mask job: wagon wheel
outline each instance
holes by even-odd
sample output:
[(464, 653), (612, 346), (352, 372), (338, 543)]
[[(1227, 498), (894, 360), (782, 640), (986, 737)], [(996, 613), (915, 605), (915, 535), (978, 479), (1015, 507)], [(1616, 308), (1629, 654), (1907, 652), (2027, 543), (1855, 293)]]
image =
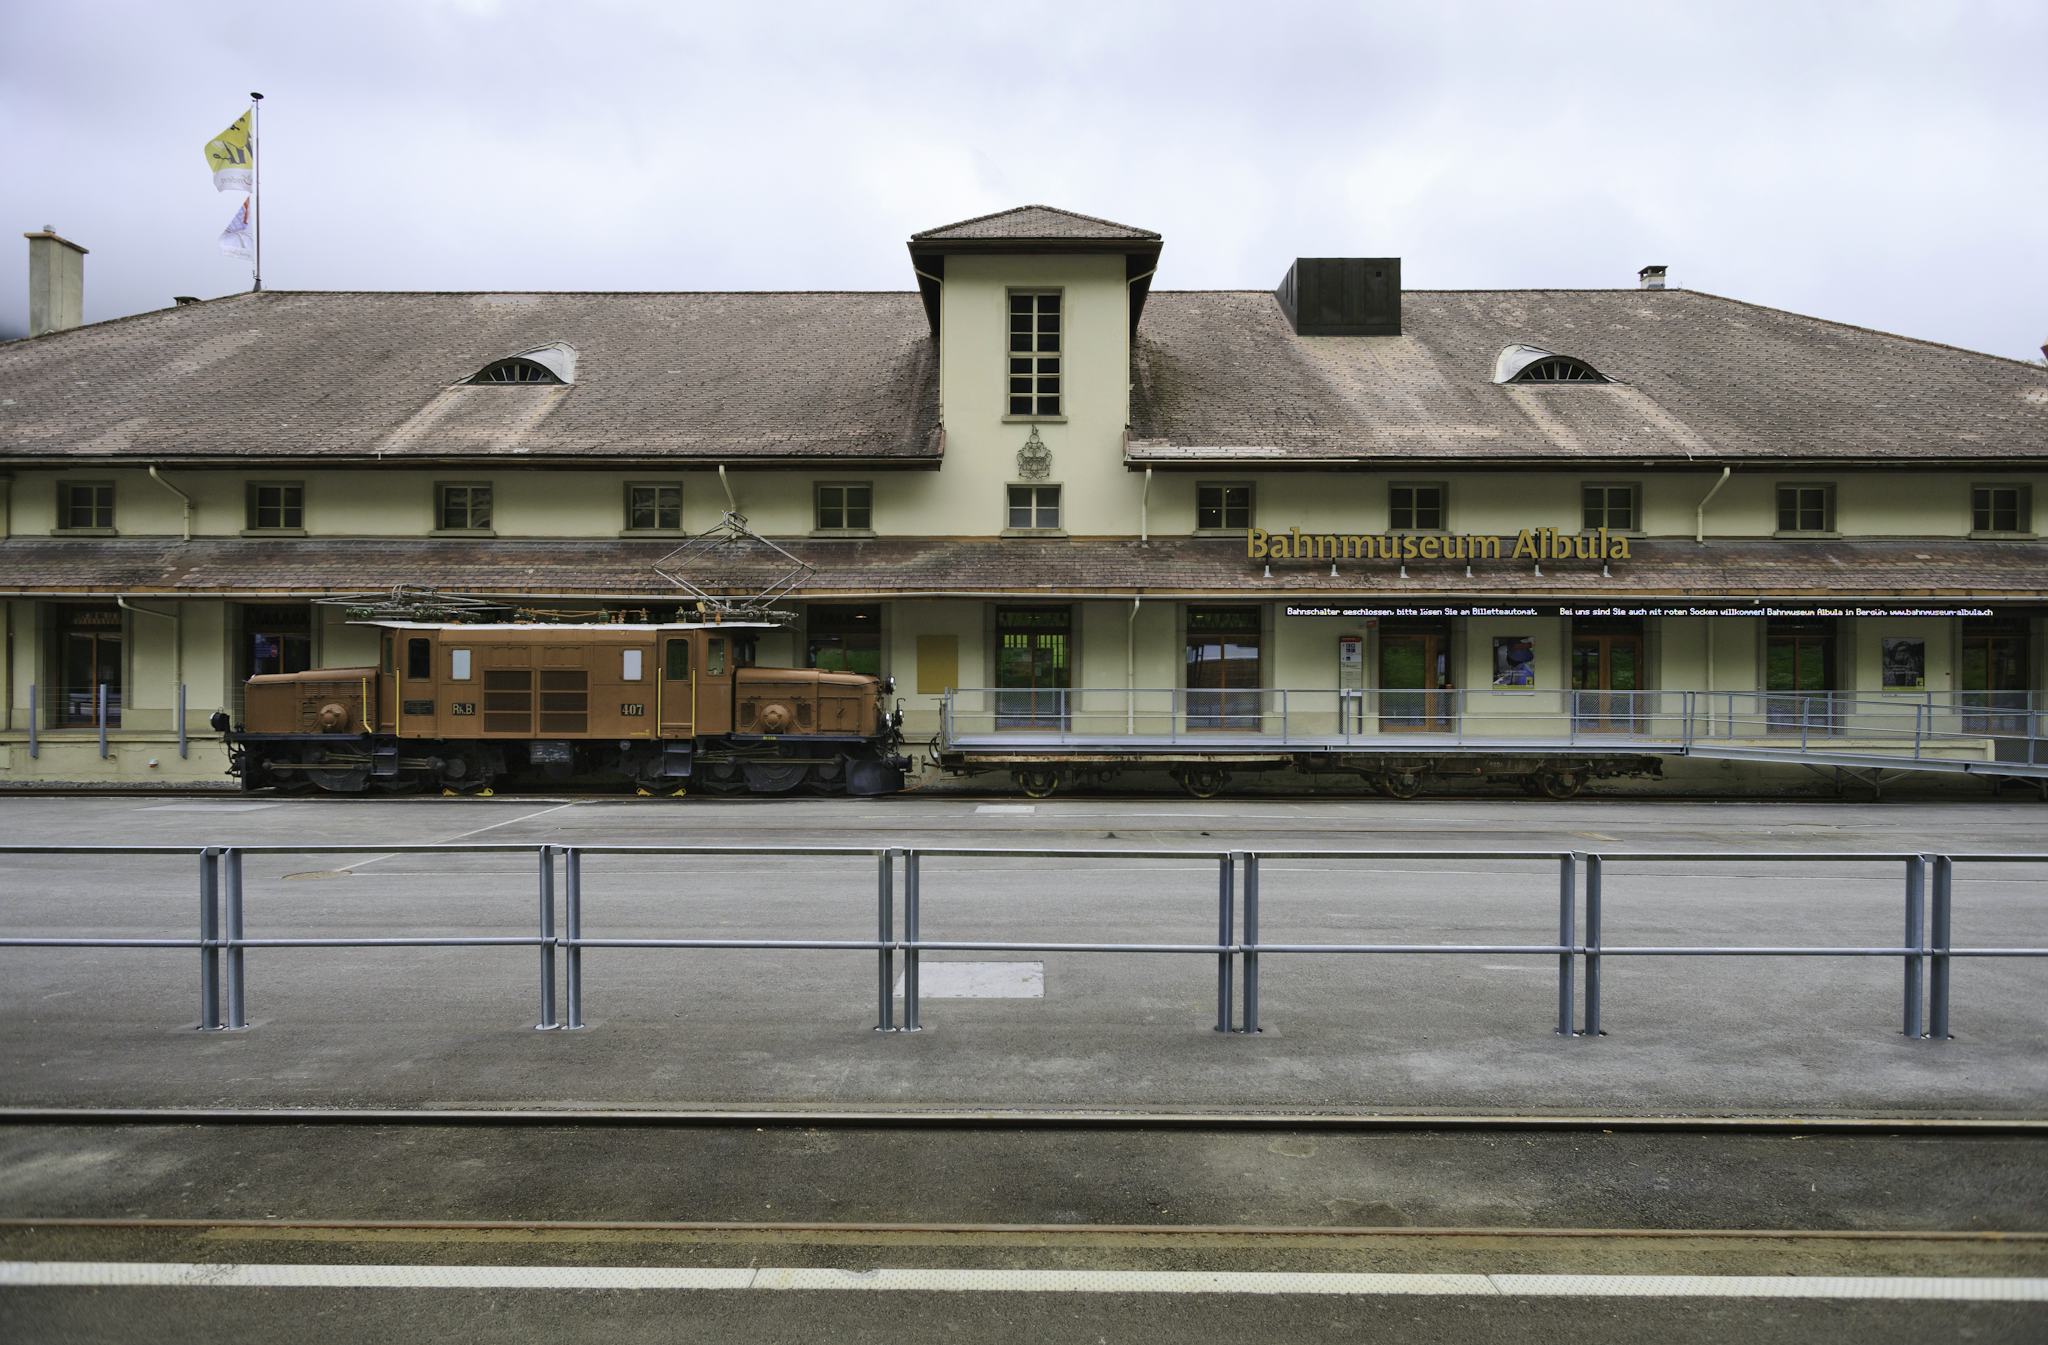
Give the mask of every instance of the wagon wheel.
[(1188, 794), (1199, 799), (1213, 798), (1223, 791), (1228, 781), (1228, 773), (1220, 768), (1182, 768), (1174, 772), (1174, 778)]
[(1534, 778), (1537, 788), (1544, 797), (1559, 800), (1572, 798), (1579, 793), (1585, 778), (1582, 772), (1560, 771), (1538, 773)]
[(1392, 772), (1379, 777), (1379, 786), (1388, 797), (1399, 800), (1409, 800), (1418, 797), (1422, 792), (1423, 785), (1421, 774), (1413, 772)]
[(748, 790), (756, 793), (775, 794), (790, 792), (804, 782), (810, 772), (806, 762), (747, 761), (742, 768)]
[(1054, 770), (1020, 770), (1015, 773), (1015, 780), (1018, 786), (1027, 797), (1041, 799), (1049, 797), (1055, 793), (1060, 783), (1060, 775)]

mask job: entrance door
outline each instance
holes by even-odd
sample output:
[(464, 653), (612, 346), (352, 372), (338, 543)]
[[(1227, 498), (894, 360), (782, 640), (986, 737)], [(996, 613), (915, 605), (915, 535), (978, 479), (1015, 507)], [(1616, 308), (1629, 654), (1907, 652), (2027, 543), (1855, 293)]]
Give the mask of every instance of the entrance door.
[(1572, 646), (1573, 715), (1579, 730), (1627, 732), (1638, 730), (1642, 717), (1636, 693), (1643, 691), (1644, 640), (1639, 630), (1574, 627)]
[(1071, 608), (998, 608), (996, 636), (996, 727), (1000, 729), (1063, 728), (1067, 723), (1070, 674)]
[(1962, 624), (1960, 683), (1961, 703), (1967, 729), (1996, 733), (2027, 734), (2031, 732), (2032, 683), (2027, 622), (2023, 619), (1965, 619)]
[(1767, 633), (1765, 678), (1767, 727), (1774, 732), (1832, 732), (1834, 721), (1833, 691), (1836, 680), (1836, 639), (1832, 622), (1792, 622), (1771, 620)]
[(1450, 673), (1450, 632), (1446, 629), (1411, 630), (1381, 628), (1379, 670), (1380, 699), (1380, 725), (1383, 731), (1449, 731), (1453, 725), (1452, 716), (1454, 695)]
[(59, 607), (54, 631), (57, 656), (58, 692), (52, 718), (57, 727), (98, 727), (100, 688), (106, 688), (106, 727), (120, 726), (122, 706), (122, 619), (119, 607)]
[(1195, 730), (1258, 730), (1261, 725), (1261, 613), (1258, 607), (1190, 608), (1187, 618), (1186, 648), (1187, 726)]

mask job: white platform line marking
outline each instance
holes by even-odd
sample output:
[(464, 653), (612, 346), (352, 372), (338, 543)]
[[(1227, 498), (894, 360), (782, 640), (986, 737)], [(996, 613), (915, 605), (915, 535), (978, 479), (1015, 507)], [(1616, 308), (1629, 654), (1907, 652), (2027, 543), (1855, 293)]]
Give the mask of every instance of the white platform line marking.
[(751, 1268), (69, 1262), (0, 1262), (0, 1287), (390, 1288), (1078, 1293), (1188, 1293), (1240, 1295), (1693, 1297), (2048, 1302), (2048, 1278), (1357, 1273), (1103, 1270)]
[[(481, 827), (449, 837), (426, 843), (436, 845), (445, 845), (492, 830), (576, 806), (574, 800)], [(396, 852), (389, 854), (378, 855), (338, 868), (335, 872), (349, 872), (361, 867), (395, 857)]]

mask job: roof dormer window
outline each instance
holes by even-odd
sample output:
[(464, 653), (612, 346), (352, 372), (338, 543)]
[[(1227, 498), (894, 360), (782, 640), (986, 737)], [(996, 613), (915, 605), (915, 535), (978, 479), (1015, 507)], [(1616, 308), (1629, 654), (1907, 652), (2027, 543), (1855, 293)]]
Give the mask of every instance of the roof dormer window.
[(539, 385), (568, 384), (574, 381), (576, 350), (559, 342), (527, 350), (487, 365), (466, 381), (472, 385)]
[(1607, 383), (1611, 380), (1582, 359), (1523, 344), (1505, 346), (1496, 359), (1492, 380), (1496, 383), (1539, 384), (1574, 383)]

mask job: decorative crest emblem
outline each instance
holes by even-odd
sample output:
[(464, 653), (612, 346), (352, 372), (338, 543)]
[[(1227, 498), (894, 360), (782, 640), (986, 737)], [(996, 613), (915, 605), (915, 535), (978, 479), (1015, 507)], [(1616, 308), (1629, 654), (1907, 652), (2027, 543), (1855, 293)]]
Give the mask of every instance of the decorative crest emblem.
[(1052, 456), (1049, 448), (1040, 437), (1038, 426), (1033, 424), (1026, 442), (1018, 451), (1016, 459), (1019, 475), (1030, 480), (1042, 480), (1049, 475), (1052, 463)]

